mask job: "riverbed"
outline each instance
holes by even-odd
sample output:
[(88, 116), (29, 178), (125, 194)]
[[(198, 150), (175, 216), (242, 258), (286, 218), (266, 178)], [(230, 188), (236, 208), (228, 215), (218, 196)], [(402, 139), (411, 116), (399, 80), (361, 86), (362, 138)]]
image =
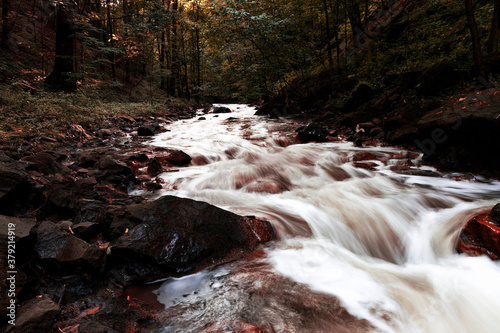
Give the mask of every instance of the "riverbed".
[(382, 146), (357, 147), (340, 136), (325, 143), (297, 143), (294, 130), (302, 124), (289, 120), (264, 120), (253, 115), (256, 110), (248, 105), (227, 105), (233, 112), (218, 114), (199, 112), (199, 117), (178, 121), (167, 126), (168, 130), (145, 144), (182, 150), (193, 158), (193, 165), (162, 173), (163, 190), (153, 193), (133, 193), (155, 197), (168, 194), (204, 201), (240, 215), (259, 217), (271, 221), (278, 234), (278, 240), (242, 260), (184, 277), (168, 279), (154, 292), (165, 308), (161, 315), (166, 324), (162, 332), (233, 332), (245, 327), (257, 327), (267, 332), (498, 332), (500, 300), (500, 265), (485, 257), (471, 257), (456, 253), (455, 247), (460, 230), (468, 218), (500, 202), (500, 182), (458, 173), (443, 173), (421, 163), (421, 155), (398, 148)]

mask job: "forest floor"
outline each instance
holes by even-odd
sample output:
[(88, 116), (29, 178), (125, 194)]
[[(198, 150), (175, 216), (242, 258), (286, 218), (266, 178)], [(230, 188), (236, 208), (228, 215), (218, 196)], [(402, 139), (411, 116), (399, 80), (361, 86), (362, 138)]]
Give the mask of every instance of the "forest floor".
[(159, 94), (155, 91), (150, 94), (146, 92), (138, 93), (142, 98), (134, 98), (129, 95), (122, 95), (119, 91), (111, 89), (106, 91), (92, 90), (70, 94), (42, 91), (26, 85), (0, 85), (0, 149), (13, 158), (18, 158), (42, 151), (52, 151), (68, 143), (75, 143), (95, 137), (105, 137), (109, 135), (124, 135), (118, 129), (122, 127), (136, 127), (145, 122), (155, 120), (161, 122), (168, 122), (188, 117), (192, 117), (196, 108), (200, 106), (186, 100), (170, 98)]

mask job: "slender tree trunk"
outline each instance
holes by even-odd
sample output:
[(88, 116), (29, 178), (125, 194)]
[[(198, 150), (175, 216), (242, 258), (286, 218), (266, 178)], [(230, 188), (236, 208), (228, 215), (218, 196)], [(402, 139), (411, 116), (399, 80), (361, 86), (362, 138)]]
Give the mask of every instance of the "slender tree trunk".
[(76, 80), (70, 76), (74, 71), (74, 33), (75, 33), (73, 21), (73, 6), (72, 2), (66, 2), (57, 4), (56, 25), (56, 48), (54, 66), (52, 73), (46, 78), (46, 83), (56, 89), (71, 92), (76, 90)]
[(173, 20), (172, 18), (171, 37), (170, 43), (171, 53), (171, 72), (169, 78), (168, 89), (168, 93), (172, 96), (176, 96), (176, 92), (178, 87), (179, 72), (178, 55), (178, 47), (177, 43), (178, 39), (177, 33), (178, 23), (177, 15), (178, 5), (178, 0), (173, 0), (172, 2)]
[(489, 37), (486, 43), (486, 51), (489, 53), (493, 53), (497, 51), (498, 49), (499, 36), (500, 26), (500, 0), (495, 0), (494, 3), (494, 11), (491, 23), (491, 25)]
[(5, 49), (7, 49), (8, 48), (11, 36), (10, 25), (9, 21), (10, 3), (11, 0), (2, 0), (2, 26), (1, 47)]
[(335, 37), (337, 53), (336, 55), (337, 67), (337, 68), (339, 75), (341, 71), (340, 56), (340, 51), (339, 32), (340, 27), (339, 20), (340, 0), (336, 0), (336, 11), (335, 30)]
[[(129, 10), (129, 5), (128, 0), (121, 0), (123, 1), (124, 25), (124, 32), (127, 39), (128, 40), (129, 36), (129, 25), (131, 21), (131, 14)], [(127, 50), (127, 54), (125, 54), (125, 70), (124, 81), (128, 83), (131, 81), (131, 61), (130, 57), (129, 50)], [(126, 42), (129, 43), (128, 41)]]
[[(107, 12), (107, 27), (108, 35), (110, 46), (113, 50), (114, 46), (114, 36), (113, 23), (111, 17), (111, 15), (110, 0), (106, 0)], [(115, 54), (116, 53), (112, 52), (110, 58), (111, 64), (112, 78), (114, 82), (116, 79), (116, 63)]]
[(465, 7), (466, 11), (467, 21), (471, 34), (473, 53), (474, 62), (477, 70), (480, 77), (487, 81), (488, 79), (487, 71), (482, 58), (481, 50), (480, 39), (475, 18), (472, 4), (472, 0), (465, 0)]
[[(367, 0), (365, 0), (365, 8), (364, 19), (365, 33), (367, 28), (368, 24), (369, 8), (369, 1)], [(369, 42), (367, 46), (368, 62), (371, 62), (372, 60), (372, 55), (370, 43)]]
[(330, 25), (329, 20), (328, 7), (327, 0), (323, 0), (324, 8), (324, 12), (326, 24), (327, 44), (328, 58), (330, 70), (333, 70), (334, 66), (332, 51), (331, 44)]

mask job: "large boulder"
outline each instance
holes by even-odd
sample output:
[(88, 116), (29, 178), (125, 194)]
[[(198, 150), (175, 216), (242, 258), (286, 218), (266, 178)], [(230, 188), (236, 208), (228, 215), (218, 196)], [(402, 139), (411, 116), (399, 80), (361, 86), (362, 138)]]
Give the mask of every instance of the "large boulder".
[(114, 277), (124, 282), (140, 282), (149, 281), (171, 275), (183, 274), (194, 271), (236, 258), (248, 251), (252, 250), (260, 243), (270, 241), (275, 238), (275, 231), (269, 222), (256, 219), (252, 217), (242, 217), (204, 202), (170, 196), (166, 196), (154, 201), (130, 206), (114, 211), (115, 215), (111, 214), (112, 223), (129, 221), (136, 226), (124, 231), (121, 237), (113, 244), (111, 253), (114, 266)]

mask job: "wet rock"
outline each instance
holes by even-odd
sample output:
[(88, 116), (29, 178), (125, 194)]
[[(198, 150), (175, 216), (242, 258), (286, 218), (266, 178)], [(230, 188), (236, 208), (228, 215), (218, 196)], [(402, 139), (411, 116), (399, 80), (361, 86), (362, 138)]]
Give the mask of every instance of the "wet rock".
[(46, 199), (48, 204), (46, 208), (48, 214), (56, 214), (63, 218), (69, 218), (73, 216), (78, 212), (85, 207), (85, 199), (98, 199), (97, 193), (94, 191), (94, 187), (97, 183), (96, 177), (89, 177), (87, 178), (79, 179), (75, 182), (70, 181), (61, 183), (51, 183), (47, 184), (47, 189), (45, 192)]
[(150, 159), (148, 163), (147, 170), (148, 174), (152, 177), (156, 177), (158, 175), (162, 172), (162, 166), (158, 159), (155, 157), (151, 159)]
[(97, 131), (97, 136), (103, 138), (111, 137), (113, 134), (113, 132), (109, 129), (101, 129)]
[(275, 238), (274, 230), (269, 222), (247, 217), (242, 217), (203, 202), (170, 196), (166, 196), (157, 200), (142, 204), (125, 207), (121, 210), (115, 211), (116, 215), (112, 217), (112, 226), (118, 219), (120, 224), (128, 220), (137, 225), (119, 238), (112, 248), (112, 262), (114, 266), (114, 277), (124, 282), (139, 281), (149, 281), (162, 277), (194, 271), (214, 264), (234, 259), (238, 257), (244, 252), (254, 249), (259, 243), (269, 241)]
[[(8, 240), (12, 238), (8, 237), (12, 236), (16, 244), (21, 241), (29, 237), (31, 229), (36, 225), (36, 219), (32, 218), (19, 218), (0, 215), (0, 243), (7, 244)], [(7, 229), (12, 229), (14, 234), (10, 236)], [(11, 227), (14, 225), (14, 228)]]
[(33, 168), (28, 168), (28, 171), (33, 170), (40, 172), (46, 175), (57, 174), (57, 173), (62, 174), (67, 174), (71, 171), (66, 167), (59, 161), (55, 157), (48, 153), (40, 153), (35, 155), (26, 157), (21, 160), (26, 161), (33, 163)]
[(37, 228), (37, 241), (34, 249), (41, 259), (45, 260), (54, 261), (75, 272), (87, 272), (90, 268), (100, 272), (104, 271), (105, 261), (105, 255), (104, 251), (94, 245), (89, 244), (83, 240), (71, 234), (69, 230), (65, 231), (61, 230), (57, 225), (49, 221), (45, 221)]
[(103, 155), (99, 160), (97, 166), (99, 169), (104, 171), (104, 174), (99, 177), (98, 180), (104, 180), (113, 184), (123, 184), (126, 186), (128, 186), (130, 182), (135, 182), (135, 176), (133, 172), (129, 166), (125, 163), (116, 159), (110, 155)]
[(226, 113), (230, 113), (232, 112), (229, 108), (225, 107), (214, 107), (213, 112), (211, 113), (217, 114)]
[(490, 212), (489, 215), (490, 218), (499, 225), (500, 225), (500, 203), (498, 204), (496, 204)]
[(297, 135), (300, 141), (304, 143), (313, 142), (313, 141), (318, 142), (327, 142), (328, 140), (328, 131), (323, 127), (315, 125), (308, 125), (307, 127), (298, 129), (297, 131)]
[(85, 240), (89, 242), (90, 238), (97, 234), (100, 229), (100, 227), (98, 223), (88, 222), (82, 222), (73, 226), (72, 227), (73, 232), (80, 238)]
[(457, 251), (460, 253), (465, 253), (472, 256), (485, 255), (489, 256), (493, 260), (500, 260), (500, 226), (490, 218), (489, 214), (487, 212), (474, 216), (469, 220), (461, 231), (457, 245)]
[(77, 161), (77, 165), (82, 168), (88, 168), (92, 167), (99, 161), (100, 155), (98, 152), (94, 151), (88, 151), (80, 154)]
[(0, 164), (0, 214), (13, 215), (24, 213), (38, 207), (41, 202), (41, 195), (44, 187), (41, 185), (37, 185), (31, 178), (25, 169), (13, 163), (14, 164)]
[(155, 182), (153, 182), (149, 181), (151, 182), (146, 182), (145, 185), (147, 189), (153, 191), (157, 190), (161, 190), (163, 188), (162, 185)]
[(41, 297), (32, 299), (23, 304), (18, 311), (14, 326), (9, 325), (6, 331), (7, 332), (26, 333), (37, 332), (48, 332), (52, 331), (52, 327), (61, 312), (61, 310), (57, 303), (56, 303), (46, 295), (42, 295)]
[(154, 123), (148, 123), (141, 126), (137, 129), (137, 132), (138, 136), (152, 136), (156, 134), (159, 131), (160, 127), (158, 124)]
[(374, 153), (368, 152), (359, 152), (353, 155), (353, 161), (361, 161), (372, 160), (376, 160), (377, 158), (377, 157)]
[(161, 153), (162, 154), (158, 154), (157, 157), (159, 161), (162, 165), (165, 164), (170, 164), (180, 166), (189, 164), (191, 161), (191, 157), (187, 154), (180, 150), (171, 149), (165, 148), (158, 148), (154, 150)]

